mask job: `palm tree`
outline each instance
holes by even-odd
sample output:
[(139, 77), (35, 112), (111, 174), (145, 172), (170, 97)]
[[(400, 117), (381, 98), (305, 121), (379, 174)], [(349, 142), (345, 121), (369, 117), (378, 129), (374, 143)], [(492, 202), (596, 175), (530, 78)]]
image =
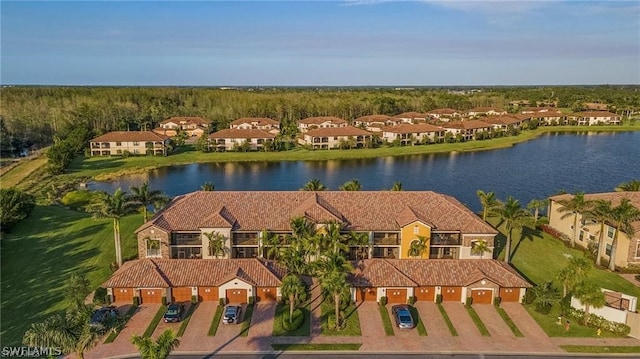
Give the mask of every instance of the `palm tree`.
[(589, 316), (591, 307), (596, 308), (602, 308), (605, 304), (605, 296), (601, 289), (599, 285), (591, 281), (583, 280), (576, 285), (574, 293), (575, 297), (580, 300), (580, 301), (585, 307), (583, 322), (585, 326), (588, 324)]
[(324, 228), (325, 232), (322, 236), (323, 242), (322, 249), (326, 252), (332, 254), (340, 254), (343, 252), (348, 251), (348, 247), (345, 243), (345, 237), (341, 233), (342, 224), (334, 221), (331, 221), (326, 223)]
[(341, 298), (345, 290), (348, 290), (349, 286), (347, 282), (347, 275), (345, 272), (337, 271), (331, 271), (329, 272), (325, 272), (320, 278), (321, 286), (325, 292), (330, 294), (332, 296), (334, 304), (334, 309), (336, 325), (336, 330), (341, 327), (340, 306)]
[(537, 223), (539, 215), (539, 210), (542, 209), (546, 208), (548, 206), (549, 200), (547, 199), (540, 200), (536, 199), (533, 199), (528, 203), (527, 208), (535, 210), (534, 211), (534, 221)]
[(500, 217), (501, 217), (507, 232), (507, 238), (505, 250), (505, 257), (504, 262), (510, 263), (511, 249), (512, 233), (514, 229), (521, 229), (524, 225), (529, 223), (531, 218), (529, 212), (522, 208), (519, 201), (510, 196), (509, 196), (499, 212)]
[(353, 179), (351, 180), (346, 182), (342, 185), (340, 186), (340, 190), (345, 191), (360, 191), (362, 187), (360, 183), (357, 179)]
[(612, 205), (611, 201), (600, 200), (596, 200), (590, 209), (583, 213), (583, 217), (587, 220), (593, 220), (600, 224), (600, 228), (596, 258), (596, 265), (600, 266), (602, 257), (605, 253), (605, 243), (604, 236), (605, 226), (606, 222), (611, 220), (613, 211)]
[(213, 231), (215, 232), (204, 232), (205, 237), (208, 239), (209, 254), (217, 258), (222, 255), (223, 257), (227, 251), (225, 244), (226, 239), (224, 235), (220, 233)]
[(210, 181), (208, 181), (201, 185), (201, 190), (204, 191), (214, 191), (215, 189), (215, 185)]
[(391, 191), (403, 191), (402, 184), (400, 181), (395, 181), (391, 189)]
[(412, 241), (408, 250), (408, 256), (416, 258), (421, 257), (425, 251), (428, 247), (428, 243), (427, 245), (428, 240), (426, 237), (422, 236), (418, 236), (417, 235), (418, 239)]
[(636, 179), (634, 180), (629, 181), (631, 182), (622, 183), (615, 188), (615, 191), (624, 192), (629, 192), (631, 191), (636, 192), (640, 191), (640, 180)]
[(563, 297), (566, 297), (569, 292), (573, 290), (576, 284), (587, 277), (590, 270), (591, 270), (592, 266), (589, 260), (583, 256), (572, 256), (566, 267), (563, 268), (559, 273), (557, 277), (563, 286)]
[(306, 274), (308, 267), (305, 257), (306, 253), (302, 249), (302, 245), (297, 243), (292, 243), (292, 245), (284, 249), (281, 254), (279, 261), (285, 268), (286, 266), (288, 272), (292, 274)]
[(295, 308), (299, 302), (303, 301), (306, 294), (306, 287), (302, 282), (299, 276), (294, 274), (287, 274), (282, 280), (281, 292), (283, 297), (288, 297), (289, 303), (289, 323), (292, 323), (293, 319), (293, 313)]
[(559, 298), (558, 292), (552, 285), (552, 281), (546, 281), (543, 285), (534, 287), (532, 290), (535, 294), (535, 305), (538, 310), (543, 312), (550, 309), (553, 305)]
[(282, 248), (280, 247), (281, 241), (281, 237), (273, 233), (266, 230), (261, 231), (261, 241), (263, 247), (267, 247), (266, 254), (266, 259), (273, 259), (278, 260), (280, 257)]
[(137, 202), (142, 206), (143, 210), (143, 223), (146, 223), (148, 218), (147, 213), (147, 209), (149, 205), (154, 205), (162, 201), (166, 198), (161, 191), (157, 190), (149, 190), (149, 184), (147, 180), (139, 187), (132, 186), (131, 189), (132, 194), (131, 199)]
[(614, 271), (615, 269), (615, 259), (619, 234), (620, 230), (626, 233), (629, 238), (633, 238), (635, 231), (632, 225), (632, 223), (640, 218), (640, 210), (634, 206), (628, 198), (624, 198), (619, 205), (613, 208), (612, 219), (615, 225), (615, 234), (612, 243), (609, 265), (609, 270)]
[(92, 212), (95, 218), (113, 218), (113, 226), (116, 256), (116, 261), (119, 268), (122, 264), (122, 259), (120, 235), (120, 219), (125, 216), (136, 212), (139, 205), (139, 203), (131, 200), (129, 196), (119, 188), (111, 195), (103, 191), (98, 195), (96, 201), (91, 204), (88, 209)]
[(155, 341), (149, 337), (133, 335), (130, 342), (137, 347), (140, 353), (141, 359), (164, 359), (168, 357), (171, 351), (178, 347), (180, 341), (173, 332), (171, 329), (167, 329)]
[(560, 204), (559, 211), (565, 213), (560, 217), (563, 219), (573, 215), (573, 235), (570, 242), (571, 246), (575, 248), (575, 242), (577, 238), (578, 214), (585, 212), (591, 207), (591, 202), (586, 200), (583, 192), (578, 192), (572, 197), (567, 199), (559, 200), (558, 203)]
[(370, 244), (369, 243), (369, 233), (351, 231), (349, 234), (349, 245), (356, 246), (356, 259), (364, 259), (368, 258), (368, 250), (363, 256), (363, 249), (368, 248)]
[(476, 193), (480, 201), (481, 205), (483, 209), (483, 213), (482, 217), (485, 222), (487, 217), (487, 216), (494, 214), (500, 209), (501, 205), (500, 201), (497, 198), (495, 192), (488, 192), (486, 193), (479, 189)]
[(473, 243), (472, 252), (479, 253), (482, 260), (485, 252), (489, 251), (489, 247), (487, 241), (483, 239), (480, 240)]
[(301, 216), (292, 218), (290, 222), (290, 226), (292, 230), (292, 234), (296, 239), (301, 240), (307, 237), (315, 235), (316, 230), (315, 229), (315, 224), (307, 219), (306, 217)]
[(323, 191), (327, 190), (327, 187), (323, 184), (321, 183), (319, 179), (313, 178), (308, 181), (301, 189), (301, 190), (306, 191)]

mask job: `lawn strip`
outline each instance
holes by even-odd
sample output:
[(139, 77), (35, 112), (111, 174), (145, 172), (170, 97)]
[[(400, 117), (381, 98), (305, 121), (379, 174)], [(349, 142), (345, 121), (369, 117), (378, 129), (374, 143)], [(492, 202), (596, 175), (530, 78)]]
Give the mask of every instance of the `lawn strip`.
[(503, 308), (499, 307), (495, 307), (498, 313), (516, 337), (525, 337), (522, 333)]
[(248, 335), (251, 323), (252, 316), (255, 306), (256, 305), (247, 305), (245, 314), (240, 333), (240, 336), (245, 337), (249, 336)]
[(387, 336), (391, 336), (395, 335), (392, 323), (386, 306), (380, 305), (378, 305), (379, 310), (382, 320), (385, 333)]
[(417, 309), (416, 307), (410, 306), (409, 308), (412, 315), (412, 316), (416, 322), (416, 329), (419, 335), (422, 336), (428, 336), (427, 331), (421, 318)]
[(311, 314), (309, 308), (309, 302), (303, 307), (299, 307), (302, 311), (304, 316), (304, 320), (302, 324), (299, 328), (294, 331), (289, 331), (285, 330), (282, 324), (285, 312), (288, 312), (289, 306), (285, 304), (281, 304), (279, 303), (276, 307), (272, 336), (309, 336), (311, 331), (310, 322), (311, 324)]
[(640, 353), (640, 346), (595, 346), (573, 345), (560, 345), (559, 347), (568, 352), (575, 353)]
[(488, 337), (491, 336), (488, 330), (475, 310), (472, 306), (468, 306), (464, 305), (468, 313), (476, 326), (480, 332), (482, 336)]
[(569, 337), (578, 338), (582, 337), (599, 338), (618, 338), (622, 337), (606, 330), (602, 330), (600, 336), (597, 335), (597, 329), (584, 326), (578, 321), (571, 321), (570, 329), (567, 331), (564, 326), (558, 323), (558, 318), (560, 315), (561, 309), (558, 303), (553, 304), (550, 314), (543, 314), (536, 311), (534, 305), (523, 305), (529, 314), (545, 332), (550, 337)]
[(447, 313), (446, 312), (445, 308), (439, 303), (437, 303), (437, 306), (449, 330), (452, 336), (458, 336), (457, 330), (456, 330)]
[(337, 343), (333, 344), (323, 343), (319, 343), (317, 344), (271, 344), (272, 348), (277, 351), (341, 351), (357, 351), (361, 347), (362, 343)]
[(143, 335), (143, 337), (151, 337), (151, 336), (157, 327), (159, 323), (167, 309), (167, 305), (165, 305), (160, 306), (160, 307), (147, 328), (146, 329)]
[(117, 330), (112, 330), (105, 340), (104, 344), (112, 343), (117, 337), (120, 333), (125, 327), (127, 323), (136, 311), (138, 308), (138, 306), (132, 305), (128, 310), (125, 315), (124, 318), (124, 322), (119, 326)]
[(224, 306), (217, 306), (217, 308), (210, 326), (209, 330), (207, 334), (209, 336), (215, 336), (221, 320), (223, 314), (224, 308)]
[(340, 330), (330, 330), (328, 327), (328, 319), (329, 315), (334, 314), (334, 306), (326, 301), (321, 304), (321, 323), (322, 335), (333, 336), (361, 336), (361, 331), (359, 319), (355, 304), (350, 305), (342, 312), (344, 312), (346, 324), (344, 329)]
[(183, 319), (179, 329), (177, 333), (177, 337), (182, 337), (191, 318), (193, 313), (198, 305), (199, 304), (194, 304), (192, 303), (189, 308), (184, 319)]

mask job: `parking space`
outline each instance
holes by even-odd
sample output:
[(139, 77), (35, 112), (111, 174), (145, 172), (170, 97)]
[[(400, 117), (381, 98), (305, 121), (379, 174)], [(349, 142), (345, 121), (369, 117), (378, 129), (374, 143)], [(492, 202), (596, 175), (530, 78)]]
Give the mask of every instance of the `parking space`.
[(462, 303), (458, 302), (443, 302), (442, 304), (444, 307), (459, 336), (463, 338), (478, 338), (482, 336)]
[[(410, 338), (414, 338), (418, 339), (419, 336), (417, 331), (415, 328), (411, 329), (400, 329), (397, 325), (394, 315), (392, 312), (393, 305), (387, 305), (386, 307), (388, 311), (393, 327), (395, 336), (403, 338), (404, 337)], [(415, 322), (416, 318), (414, 318)]]
[(515, 336), (504, 321), (500, 316), (497, 311), (494, 305), (490, 304), (474, 304), (473, 307), (476, 312), (484, 324), (487, 328), (491, 336), (498, 336), (502, 338), (515, 338)]
[(436, 304), (433, 302), (421, 302), (419, 301), (414, 304), (418, 311), (426, 329), (429, 337), (451, 337), (451, 335), (446, 324), (439, 311)]
[(248, 336), (252, 338), (256, 338), (271, 337), (273, 331), (273, 327), (276, 308), (276, 302), (263, 302), (265, 303), (256, 304), (252, 315), (251, 324), (251, 328)]
[(187, 303), (182, 303), (184, 306), (182, 311), (181, 318), (179, 322), (171, 323), (166, 323), (162, 319), (156, 328), (156, 329), (152, 335), (152, 338), (156, 339), (158, 337), (166, 330), (171, 329), (176, 335), (189, 309), (192, 304), (189, 302), (185, 302)]

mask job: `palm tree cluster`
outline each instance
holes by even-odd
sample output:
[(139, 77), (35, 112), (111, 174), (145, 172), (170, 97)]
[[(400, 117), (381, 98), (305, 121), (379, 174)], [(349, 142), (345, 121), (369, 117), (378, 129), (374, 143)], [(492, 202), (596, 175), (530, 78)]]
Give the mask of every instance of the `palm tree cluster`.
[[(308, 181), (300, 190), (303, 191), (324, 191), (329, 189), (318, 179), (314, 178)], [(356, 179), (352, 179), (339, 186), (340, 191), (358, 191), (362, 190), (362, 184)], [(395, 181), (390, 189), (392, 191), (403, 191), (402, 183), (399, 181)]]

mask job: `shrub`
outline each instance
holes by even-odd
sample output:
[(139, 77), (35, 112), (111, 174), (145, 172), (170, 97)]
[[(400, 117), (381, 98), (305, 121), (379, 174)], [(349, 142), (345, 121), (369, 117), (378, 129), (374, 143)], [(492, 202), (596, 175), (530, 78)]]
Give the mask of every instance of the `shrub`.
[(499, 307), (501, 303), (501, 297), (497, 296), (499, 297), (494, 297), (493, 302), (494, 306)]
[(162, 305), (165, 306), (167, 305), (167, 298), (166, 296), (162, 296), (161, 302), (162, 300)]
[[(599, 328), (613, 333), (618, 335), (625, 336), (630, 333), (630, 327), (624, 324), (610, 321), (600, 316), (590, 313), (587, 326), (591, 328)], [(579, 322), (583, 321), (584, 315), (584, 311), (571, 307), (564, 313), (565, 317), (569, 318), (574, 321)]]
[(545, 315), (549, 314), (552, 308), (552, 305), (550, 305), (543, 303), (537, 303), (534, 308), (537, 312)]
[(530, 290), (527, 290), (524, 296), (523, 301), (526, 304), (531, 304), (535, 301), (536, 297), (535, 293), (533, 290), (529, 289)]
[(341, 330), (345, 328), (346, 327), (346, 323), (344, 319), (344, 312), (340, 312), (340, 320), (341, 324), (340, 327), (336, 327), (336, 319), (335, 314), (330, 314), (328, 317), (328, 321), (327, 323), (329, 330)]
[(225, 306), (226, 304), (226, 298), (224, 297), (222, 298), (220, 298), (219, 301), (219, 305), (221, 306)]
[(61, 204), (73, 210), (78, 211), (85, 211), (86, 207), (92, 203), (99, 196), (99, 192), (92, 191), (86, 190), (75, 190), (65, 194), (60, 200)]
[(93, 300), (94, 304), (101, 305), (110, 302), (107, 293), (107, 289), (102, 287), (98, 287), (94, 292)]
[(473, 298), (471, 297), (467, 297), (465, 301), (465, 305), (467, 306), (471, 306), (473, 302)]
[(35, 206), (35, 197), (32, 195), (12, 187), (10, 188), (4, 188), (0, 189), (0, 232), (7, 232), (10, 226), (11, 226), (27, 217)]
[(387, 305), (388, 299), (386, 296), (382, 296), (379, 301), (380, 305), (385, 306)]
[(255, 302), (255, 298), (254, 296), (250, 296), (248, 301), (248, 305), (253, 305)]
[(293, 313), (293, 319), (291, 323), (289, 321), (289, 311), (290, 310), (286, 309), (282, 317), (282, 321), (283, 328), (287, 331), (291, 332), (297, 330), (303, 324), (304, 320), (304, 313), (300, 308), (296, 308)]
[(436, 302), (437, 304), (441, 304), (442, 302), (442, 296), (441, 294), (437, 294), (436, 297)]
[(570, 294), (568, 294), (560, 300), (559, 305), (560, 303), (561, 313), (564, 313), (568, 311), (571, 306), (571, 299), (572, 295)]
[(416, 301), (417, 300), (415, 296), (410, 296), (408, 299), (408, 304), (410, 305), (414, 305)]
[(133, 305), (135, 306), (139, 306), (140, 304), (140, 297), (136, 296), (134, 296), (133, 299)]

